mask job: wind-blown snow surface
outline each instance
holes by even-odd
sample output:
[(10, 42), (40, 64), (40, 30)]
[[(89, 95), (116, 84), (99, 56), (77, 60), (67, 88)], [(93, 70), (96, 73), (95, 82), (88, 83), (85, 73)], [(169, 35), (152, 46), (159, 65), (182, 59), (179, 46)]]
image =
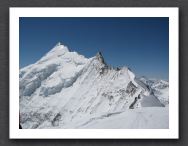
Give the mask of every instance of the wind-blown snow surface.
[(167, 97), (168, 93), (167, 82), (152, 83), (152, 86), (141, 79), (136, 78), (133, 72), (128, 67), (118, 68), (113, 68), (106, 64), (101, 53), (97, 53), (97, 55), (88, 59), (76, 52), (72, 52), (65, 46), (59, 43), (54, 48), (38, 61), (36, 63), (20, 69), (20, 117), (20, 122), (23, 128), (168, 128), (168, 106)]

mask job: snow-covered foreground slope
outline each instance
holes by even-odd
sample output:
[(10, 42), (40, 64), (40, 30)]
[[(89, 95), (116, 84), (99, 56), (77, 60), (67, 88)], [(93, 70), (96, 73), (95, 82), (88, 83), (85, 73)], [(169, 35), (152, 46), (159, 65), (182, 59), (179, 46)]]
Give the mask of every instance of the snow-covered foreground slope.
[(153, 107), (137, 109), (130, 110), (127, 110), (123, 112), (117, 113), (111, 113), (90, 119), (84, 123), (81, 124), (74, 128), (92, 128), (115, 129), (122, 129), (120, 128), (129, 129), (165, 129), (169, 128), (169, 126), (168, 107), (165, 108)]
[[(144, 108), (139, 108), (128, 110), (110, 113), (102, 113), (94, 114), (91, 116), (87, 117), (87, 116), (81, 119), (79, 119), (70, 122), (65, 125), (61, 125), (54, 128), (63, 128), (67, 129), (71, 128), (78, 129), (122, 129), (120, 128), (127, 129), (165, 129), (169, 128), (169, 119), (168, 115), (169, 109), (168, 107), (160, 108), (162, 107), (146, 107)], [(53, 128), (55, 127), (48, 126), (42, 127), (44, 126), (37, 127), (39, 128)]]
[[(158, 116), (159, 122), (157, 128), (164, 128), (164, 121), (168, 125), (167, 120), (163, 117), (165, 114), (168, 119), (168, 112), (158, 97), (154, 93), (155, 90), (141, 80), (136, 78), (133, 72), (128, 67), (118, 68), (114, 68), (107, 65), (101, 53), (97, 53), (97, 55), (89, 59), (75, 52), (71, 52), (65, 45), (57, 44), (54, 48), (38, 61), (34, 64), (28, 66), (20, 70), (20, 121), (23, 128), (84, 128), (83, 126), (79, 127), (74, 127), (79, 123), (83, 123), (91, 120), (92, 122), (100, 120), (103, 123), (107, 122), (109, 126), (111, 121), (116, 123), (116, 119), (110, 119), (116, 116), (109, 117), (105, 120), (95, 118), (93, 117), (117, 113), (120, 117), (126, 121), (137, 120), (133, 117), (141, 117), (138, 113), (142, 111), (144, 115), (150, 114), (153, 118), (146, 117), (149, 123), (139, 127), (135, 126), (135, 128), (152, 128), (151, 124)], [(87, 127), (94, 128), (114, 128), (112, 127), (104, 127), (100, 124)], [(120, 125), (119, 128), (131, 128), (128, 123), (126, 127)], [(132, 117), (129, 115), (135, 115)]]

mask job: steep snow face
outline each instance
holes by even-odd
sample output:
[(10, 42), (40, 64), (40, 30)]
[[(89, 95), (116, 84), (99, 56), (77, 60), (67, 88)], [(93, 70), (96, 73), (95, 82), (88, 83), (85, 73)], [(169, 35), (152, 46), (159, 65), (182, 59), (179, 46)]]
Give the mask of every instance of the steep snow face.
[(43, 57), (39, 60), (39, 63), (47, 61), (56, 59), (57, 57), (61, 57), (62, 56), (68, 52), (69, 52), (69, 50), (66, 46), (62, 45), (60, 44), (62, 43), (58, 43), (56, 46)]
[(96, 56), (88, 59), (76, 52), (72, 52), (65, 46), (59, 43), (55, 47), (37, 62), (20, 70), (20, 115), (21, 123), (23, 128), (64, 128), (69, 124), (81, 120), (81, 121), (87, 118), (91, 118), (95, 115), (105, 113), (113, 113), (141, 107), (162, 107), (163, 105), (152, 93), (152, 89), (140, 80), (136, 79), (134, 73), (129, 68), (125, 67), (119, 69), (110, 67), (106, 64), (102, 55), (99, 51)]
[(67, 47), (63, 45), (57, 44), (54, 48), (37, 62), (34, 64), (24, 68), (20, 70), (20, 97), (24, 96), (28, 96), (32, 97), (34, 95), (32, 94), (38, 95), (37, 89), (40, 88), (40, 94), (46, 96), (53, 94), (59, 91), (64, 87), (68, 87), (71, 86), (78, 76), (81, 71), (83, 67), (88, 61), (84, 56), (80, 55), (75, 52), (69, 52), (68, 48)]

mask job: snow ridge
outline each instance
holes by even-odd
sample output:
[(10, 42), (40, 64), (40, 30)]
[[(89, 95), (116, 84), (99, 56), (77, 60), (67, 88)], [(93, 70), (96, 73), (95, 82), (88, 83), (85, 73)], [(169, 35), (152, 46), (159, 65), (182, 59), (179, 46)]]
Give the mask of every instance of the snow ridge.
[(137, 109), (147, 107), (164, 107), (165, 104), (159, 94), (156, 94), (160, 88), (167, 86), (167, 82), (160, 82), (150, 85), (140, 79), (135, 77), (135, 75), (128, 67), (116, 68), (110, 67), (105, 61), (100, 51), (93, 58), (86, 58), (76, 52), (72, 52), (67, 47), (60, 43), (57, 44), (57, 45), (36, 63), (20, 69), (19, 82), (20, 80), (20, 121), (23, 128), (78, 128), (84, 127), (77, 124), (84, 123), (89, 119), (88, 121), (95, 121), (96, 116), (105, 115), (114, 115), (113, 113), (121, 114), (123, 112), (129, 110)]

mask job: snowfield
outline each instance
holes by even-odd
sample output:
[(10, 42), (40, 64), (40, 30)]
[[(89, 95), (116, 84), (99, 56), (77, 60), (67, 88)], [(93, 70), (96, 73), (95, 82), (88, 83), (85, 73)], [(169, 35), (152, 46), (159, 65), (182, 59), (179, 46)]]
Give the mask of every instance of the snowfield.
[(133, 72), (127, 67), (117, 68), (107, 65), (101, 53), (97, 53), (93, 58), (86, 58), (76, 52), (72, 52), (65, 46), (59, 43), (56, 46), (37, 62), (21, 69), (20, 70), (19, 80), (20, 84), (20, 122), (23, 128), (29, 129), (42, 128), (110, 128), (126, 128), (130, 129), (135, 128), (151, 128), (153, 129), (168, 128), (168, 105), (169, 101), (168, 96), (168, 82), (161, 80), (150, 80), (143, 77), (138, 79)]
[(90, 128), (113, 129), (122, 129), (120, 128), (127, 129), (165, 129), (169, 128), (168, 108), (162, 108), (154, 107), (152, 108), (145, 108), (129, 110), (123, 111), (125, 112), (107, 114), (107, 115), (99, 117), (94, 120), (88, 121), (77, 127), (74, 128)]

